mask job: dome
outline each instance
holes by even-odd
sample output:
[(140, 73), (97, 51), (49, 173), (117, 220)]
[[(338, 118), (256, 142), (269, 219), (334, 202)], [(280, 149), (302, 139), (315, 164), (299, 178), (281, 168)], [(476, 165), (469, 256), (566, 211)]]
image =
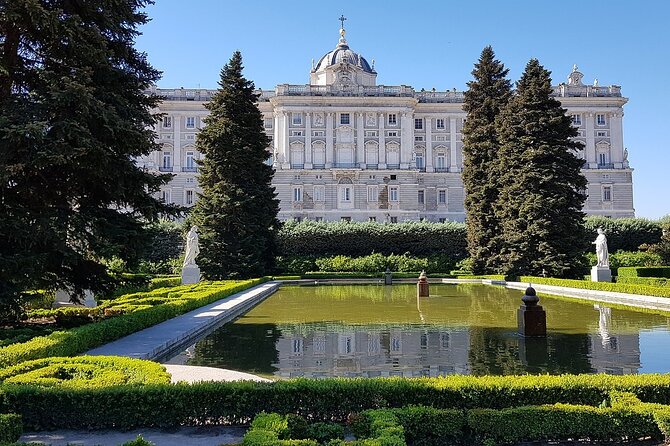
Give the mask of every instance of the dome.
[(350, 49), (344, 36), (345, 32), (344, 29), (341, 29), (339, 43), (335, 49), (325, 54), (318, 62), (314, 70), (315, 71), (321, 71), (329, 66), (345, 62), (361, 68), (364, 72), (371, 73), (376, 73), (364, 57), (355, 52)]

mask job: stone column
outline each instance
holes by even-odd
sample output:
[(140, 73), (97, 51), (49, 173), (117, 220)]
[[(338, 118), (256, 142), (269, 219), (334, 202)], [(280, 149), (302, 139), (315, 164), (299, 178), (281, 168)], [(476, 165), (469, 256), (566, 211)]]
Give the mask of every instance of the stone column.
[(333, 163), (334, 157), (333, 129), (333, 112), (328, 112), (326, 118), (326, 129), (325, 127), (326, 140), (325, 167), (326, 169), (331, 168)]
[(611, 114), (610, 119), (610, 139), (611, 145), (610, 150), (611, 160), (610, 162), (614, 163), (614, 168), (623, 168), (623, 153), (624, 149), (623, 145), (622, 112), (616, 112)]
[(594, 113), (590, 112), (583, 114), (586, 120), (585, 125), (586, 138), (585, 153), (586, 161), (590, 168), (597, 168), (597, 162), (595, 148), (594, 123)]
[(358, 163), (359, 167), (363, 167), (365, 162), (364, 141), (364, 113), (356, 113), (357, 120), (356, 131), (356, 153), (355, 162)]
[(281, 146), (280, 150), (283, 156), (282, 169), (290, 169), (290, 156), (289, 133), (289, 116), (288, 112), (284, 111), (281, 116), (282, 120), (282, 135)]
[[(426, 148), (424, 158), (425, 167), (427, 172), (433, 172), (432, 160), (433, 156), (432, 145), (432, 121), (430, 117), (425, 117), (425, 123), (426, 127), (425, 146)], [(430, 171), (428, 167), (428, 166), (430, 166)]]
[(413, 122), (411, 113), (403, 112), (401, 119), (401, 130), (400, 163), (400, 169), (408, 169), (411, 161), (411, 153), (413, 149)]
[(380, 113), (379, 116), (379, 136), (378, 134), (379, 142), (378, 169), (386, 169), (386, 159), (385, 136), (385, 132), (384, 128), (385, 122), (385, 117), (383, 113)]
[(304, 165), (304, 169), (312, 169), (312, 149), (311, 140), (312, 136), (311, 123), (311, 113), (307, 112), (305, 115), (305, 130)]
[(457, 150), (456, 119), (458, 119), (454, 117), (449, 117), (450, 133), (450, 163), (449, 172), (460, 172), (457, 162)]
[[(182, 163), (181, 136), (181, 115), (173, 115), (172, 122), (174, 131), (173, 134), (173, 158), (172, 163), (174, 172), (180, 172)], [(172, 197), (173, 201), (176, 197)]]

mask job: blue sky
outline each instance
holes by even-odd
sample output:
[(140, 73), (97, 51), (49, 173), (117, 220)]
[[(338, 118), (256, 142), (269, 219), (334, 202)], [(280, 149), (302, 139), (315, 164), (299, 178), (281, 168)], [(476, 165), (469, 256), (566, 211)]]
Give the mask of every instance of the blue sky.
[(346, 15), (347, 39), (351, 48), (375, 63), (379, 84), (412, 86), (418, 89), (465, 89), (473, 66), (484, 46), (492, 45), (498, 57), (510, 70), (510, 79), (517, 80), (529, 59), (535, 57), (551, 72), (555, 83), (563, 82), (576, 62), (588, 83), (598, 78), (600, 85), (621, 84), (623, 94), (631, 100), (624, 108), (624, 141), (634, 173), (634, 202), (637, 217), (657, 218), (670, 213), (670, 139), (664, 133), (670, 126), (670, 61), (670, 2), (661, 0), (501, 1), (413, 1), (343, 0), (332, 2), (233, 0), (159, 0), (146, 10), (153, 20), (143, 28), (136, 47), (146, 52), (151, 63), (164, 74), (159, 86), (165, 88), (216, 88), (220, 70), (236, 49), (242, 52), (246, 76), (265, 90), (282, 83), (307, 84), (312, 58), (317, 60), (337, 44), (340, 14)]

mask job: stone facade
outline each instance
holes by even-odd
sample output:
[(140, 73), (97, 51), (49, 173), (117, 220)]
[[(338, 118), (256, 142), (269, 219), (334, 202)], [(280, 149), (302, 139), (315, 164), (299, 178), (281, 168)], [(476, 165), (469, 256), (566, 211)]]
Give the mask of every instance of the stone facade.
[[(322, 57), (311, 69), (309, 85), (280, 84), (273, 90), (259, 90), (259, 107), (264, 117), (265, 129), (272, 142), (268, 150), (268, 161), (275, 167), (274, 186), (281, 201), (279, 218), (303, 220), (400, 222), (408, 220), (447, 221), (464, 221), (464, 191), (461, 179), (462, 161), (463, 91), (416, 91), (411, 87), (377, 85), (375, 67), (349, 48), (342, 28), (337, 47)], [(584, 209), (587, 214), (614, 217), (633, 217), (632, 175), (623, 141), (623, 106), (627, 102), (618, 86), (583, 85), (583, 76), (575, 65), (566, 82), (555, 86), (553, 95), (563, 104), (579, 132), (578, 140), (584, 143), (584, 173), (588, 181), (587, 199)], [(162, 150), (137, 161), (146, 168), (176, 173), (175, 179), (160, 192), (165, 200), (190, 207), (197, 198), (197, 161), (201, 156), (195, 149), (195, 137), (207, 112), (204, 105), (215, 91), (199, 89), (153, 89), (149, 92), (164, 98), (159, 111), (165, 115), (156, 130)]]

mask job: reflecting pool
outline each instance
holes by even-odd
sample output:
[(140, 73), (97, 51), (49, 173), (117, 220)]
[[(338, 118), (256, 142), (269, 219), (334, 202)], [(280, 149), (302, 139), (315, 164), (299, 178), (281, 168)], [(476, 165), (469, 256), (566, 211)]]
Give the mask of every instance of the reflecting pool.
[(670, 372), (670, 343), (669, 316), (614, 308), (587, 302), (540, 296), (540, 304), (547, 311), (547, 339), (522, 338), (517, 333), (516, 312), (521, 303), (521, 291), (483, 285), (431, 285), (431, 297), (416, 299), (416, 285), (397, 284), (392, 286), (370, 285), (326, 286), (284, 286), (275, 294), (235, 321), (220, 328), (189, 348), (164, 362), (225, 368), (271, 377), (321, 377), (436, 376), (454, 374), (599, 373), (612, 374)]

